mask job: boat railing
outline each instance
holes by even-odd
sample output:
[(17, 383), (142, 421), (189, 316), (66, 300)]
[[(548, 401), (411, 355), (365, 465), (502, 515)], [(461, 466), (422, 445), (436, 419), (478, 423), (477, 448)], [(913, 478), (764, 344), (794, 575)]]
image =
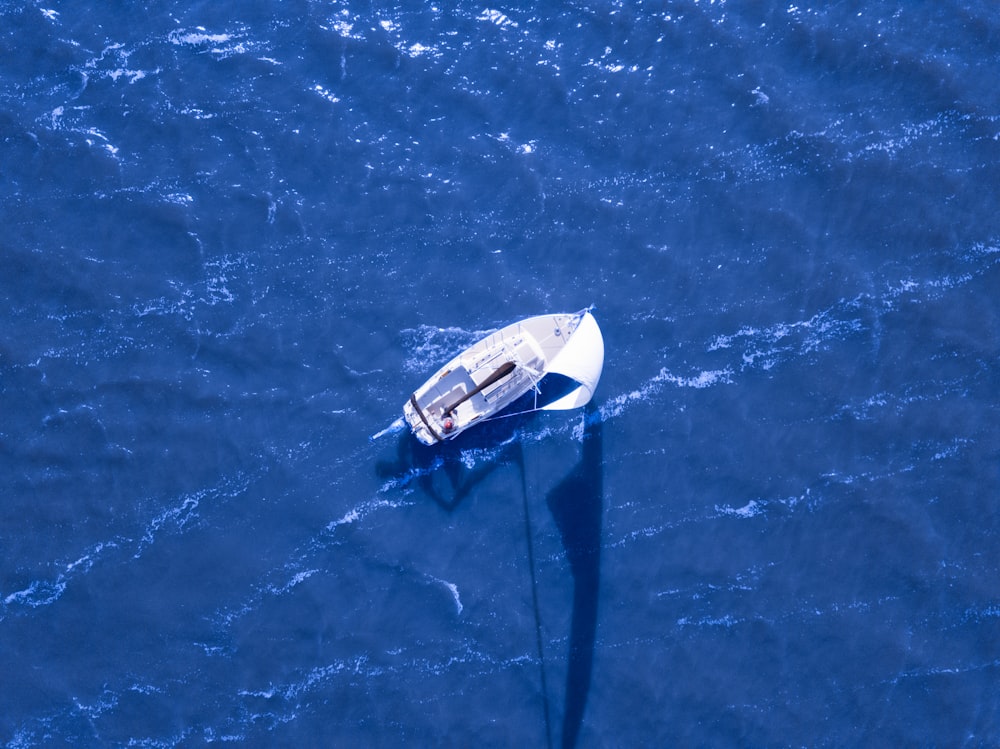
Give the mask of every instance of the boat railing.
[(500, 344), (490, 348), (475, 357), (467, 368), (470, 371), (478, 371), (489, 366), (491, 371), (496, 368), (490, 364), (499, 359), (506, 361), (511, 360), (511, 354), (521, 342), (520, 337), (511, 341), (505, 341)]
[(492, 403), (502, 399), (504, 395), (519, 386), (523, 379), (515, 374), (507, 379), (506, 381), (488, 392), (483, 393), (484, 397), (488, 402)]

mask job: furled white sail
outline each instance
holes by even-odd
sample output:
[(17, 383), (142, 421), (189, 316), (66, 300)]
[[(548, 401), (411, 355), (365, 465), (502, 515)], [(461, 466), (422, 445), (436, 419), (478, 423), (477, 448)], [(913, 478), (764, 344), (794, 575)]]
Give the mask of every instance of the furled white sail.
[(546, 367), (546, 372), (561, 374), (570, 378), (580, 385), (557, 400), (542, 407), (542, 410), (568, 410), (580, 407), (589, 402), (593, 395), (603, 370), (604, 354), (604, 345), (602, 333), (594, 317), (587, 311), (565, 345)]

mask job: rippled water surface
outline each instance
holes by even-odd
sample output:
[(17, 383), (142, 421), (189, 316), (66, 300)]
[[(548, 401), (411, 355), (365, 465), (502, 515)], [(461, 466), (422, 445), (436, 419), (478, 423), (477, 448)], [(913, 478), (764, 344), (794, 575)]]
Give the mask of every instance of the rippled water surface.
[[(352, 2), (0, 3), (0, 315), (0, 674), (0, 741), (6, 746), (634, 746), (988, 746), (1000, 743), (1000, 407), (1000, 88), (1000, 19), (992, 2), (757, 4), (712, 1), (411, 7)], [(591, 304), (606, 337), (605, 373), (589, 409), (493, 421), (440, 448), (425, 448), (403, 433), (368, 442), (435, 367), (494, 328), (537, 313), (574, 311)]]

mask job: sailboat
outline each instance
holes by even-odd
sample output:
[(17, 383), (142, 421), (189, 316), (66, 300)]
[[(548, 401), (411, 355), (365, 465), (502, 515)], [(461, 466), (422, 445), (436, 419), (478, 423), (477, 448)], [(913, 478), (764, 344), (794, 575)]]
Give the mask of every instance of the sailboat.
[[(494, 332), (452, 358), (413, 393), (403, 407), (403, 418), (372, 438), (407, 424), (420, 443), (431, 445), (455, 438), (464, 431), (497, 415), (520, 398), (534, 390), (536, 398), (528, 410), (568, 410), (583, 406), (591, 400), (603, 370), (604, 352), (603, 335), (588, 307), (576, 313), (561, 313), (536, 316), (512, 323)], [(540, 385), (543, 381), (560, 380), (562, 385), (554, 395)]]

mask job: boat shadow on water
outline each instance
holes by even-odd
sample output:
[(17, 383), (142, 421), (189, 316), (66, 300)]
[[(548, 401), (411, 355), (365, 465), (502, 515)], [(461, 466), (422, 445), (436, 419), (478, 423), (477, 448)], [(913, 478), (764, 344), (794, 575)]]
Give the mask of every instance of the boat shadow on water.
[[(573, 595), (560, 744), (565, 749), (576, 746), (582, 724), (591, 681), (598, 612), (603, 504), (603, 426), (596, 408), (588, 403), (584, 417), (583, 435), (575, 465), (553, 485), (536, 486), (526, 478), (525, 455), (532, 447), (521, 438), (537, 415), (530, 412), (486, 423), (452, 440), (432, 447), (425, 447), (408, 433), (399, 435), (396, 461), (376, 464), (380, 478), (411, 481), (446, 511), (452, 511), (498, 468), (512, 465), (521, 475), (527, 550), (530, 566), (547, 743), (553, 745), (541, 618), (539, 610), (530, 507), (538, 507), (532, 494), (545, 492), (545, 502), (557, 527), (573, 581)], [(473, 462), (466, 459), (470, 453), (478, 457)]]
[[(486, 423), (453, 439), (430, 447), (422, 445), (408, 431), (399, 435), (395, 462), (381, 461), (376, 464), (376, 471), (380, 479), (414, 484), (445, 510), (452, 511), (498, 468), (512, 464), (523, 469), (517, 438), (519, 431), (535, 414), (527, 414)], [(469, 460), (468, 455), (478, 456), (473, 462)]]

